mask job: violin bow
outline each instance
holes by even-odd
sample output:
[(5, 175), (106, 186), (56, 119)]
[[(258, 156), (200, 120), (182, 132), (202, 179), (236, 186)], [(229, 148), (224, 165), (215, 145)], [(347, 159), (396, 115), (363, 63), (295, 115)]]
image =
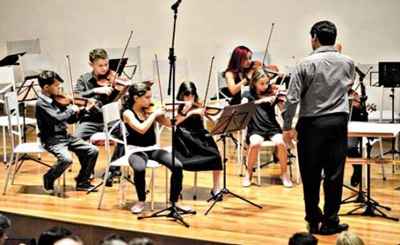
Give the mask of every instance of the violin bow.
[(71, 88), (72, 100), (72, 104), (75, 105), (74, 98), (74, 91), (72, 78), (71, 63), (70, 59), (70, 55), (66, 55), (66, 61), (67, 75), (68, 73)]
[[(133, 31), (131, 29), (130, 34), (124, 48), (121, 58), (119, 60), (116, 71), (115, 71), (116, 73), (112, 80), (114, 80), (111, 83), (112, 85), (117, 78), (117, 75), (120, 68), (122, 64), (122, 61), (125, 57), (127, 49), (129, 45), (131, 39), (133, 35)], [(128, 86), (125, 87), (127, 88), (122, 89), (116, 97), (115, 96), (114, 102), (119, 100), (126, 92)]]
[(269, 48), (270, 42), (272, 35), (275, 24), (276, 23), (272, 23), (271, 26), (271, 27), (267, 40), (266, 48), (265, 49), (263, 58), (262, 63), (264, 66), (266, 58)]
[(163, 94), (162, 89), (160, 76), (159, 63), (157, 54), (155, 54), (155, 64), (157, 77), (157, 81), (159, 86), (160, 100), (161, 105), (164, 105), (163, 100)]
[(213, 65), (215, 57), (216, 56), (212, 56), (210, 64), (209, 72), (208, 77), (207, 87), (206, 88), (205, 93), (203, 106), (206, 107), (208, 94), (210, 85), (211, 78), (213, 67)]

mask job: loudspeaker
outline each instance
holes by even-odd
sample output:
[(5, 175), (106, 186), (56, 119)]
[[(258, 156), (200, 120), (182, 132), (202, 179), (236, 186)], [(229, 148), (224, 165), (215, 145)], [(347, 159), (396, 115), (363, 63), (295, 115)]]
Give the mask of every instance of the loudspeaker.
[(394, 87), (400, 87), (400, 62), (379, 62), (379, 86), (389, 87), (393, 88)]

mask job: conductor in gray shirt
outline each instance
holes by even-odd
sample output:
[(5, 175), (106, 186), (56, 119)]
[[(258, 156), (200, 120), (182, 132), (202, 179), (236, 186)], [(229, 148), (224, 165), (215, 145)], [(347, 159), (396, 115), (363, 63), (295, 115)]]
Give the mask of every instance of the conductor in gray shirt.
[[(302, 177), (305, 206), (305, 219), (308, 223), (308, 228), (311, 233), (328, 235), (337, 233), (348, 229), (348, 225), (339, 223), (338, 214), (341, 202), (344, 169), (347, 147), (347, 130), (349, 107), (347, 95), (348, 87), (354, 79), (355, 67), (351, 59), (337, 52), (334, 46), (337, 34), (336, 26), (332, 22), (326, 21), (319, 21), (311, 27), (311, 45), (313, 49), (312, 54), (302, 60), (296, 67), (295, 71), (291, 76), (283, 117), (284, 121), (283, 132), (284, 140), (288, 143), (294, 138), (295, 134), (292, 123), (298, 104), (300, 105), (299, 118), (296, 128), (298, 139), (298, 151), (300, 171)], [(323, 186), (325, 199), (323, 211), (319, 207), (319, 200), (322, 169), (325, 174)]]

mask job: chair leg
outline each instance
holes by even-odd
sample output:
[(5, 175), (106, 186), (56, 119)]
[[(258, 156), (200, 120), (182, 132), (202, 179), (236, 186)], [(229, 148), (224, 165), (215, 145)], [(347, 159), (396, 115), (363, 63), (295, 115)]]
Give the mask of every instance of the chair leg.
[(239, 133), (238, 141), (237, 146), (237, 150), (236, 148), (237, 154), (236, 153), (237, 157), (237, 163), (240, 164), (241, 167), (242, 160), (241, 153), (242, 145), (241, 143), (242, 139), (242, 135), (240, 131)]
[(98, 209), (101, 209), (101, 207), (104, 195), (105, 189), (105, 184), (107, 180), (107, 177), (109, 173), (109, 167), (110, 169), (109, 164), (106, 169), (106, 171), (103, 178), (103, 183), (101, 189), (101, 191), (98, 204)]
[(14, 162), (14, 170), (11, 182), (12, 185), (14, 185), (15, 177), (18, 170), (22, 165), (23, 163), (22, 161), (19, 167), (18, 165), (19, 157), (19, 155), (17, 152)]
[(62, 183), (62, 179), (64, 174), (63, 172), (62, 176), (61, 176), (57, 179), (57, 183), (58, 189), (56, 193), (58, 196), (61, 196)]
[(259, 150), (257, 157), (257, 183), (260, 187), (261, 185), (261, 173), (260, 158), (260, 152)]
[(4, 186), (3, 195), (6, 195), (6, 193), (10, 177), (12, 169), (12, 166), (14, 155), (13, 153), (10, 160), (7, 164), (7, 174)]
[[(248, 151), (244, 152), (245, 150), (243, 146), (242, 147), (241, 149), (242, 153), (242, 158), (240, 164), (240, 169), (239, 176), (242, 177), (244, 176), (244, 167), (247, 163), (246, 160), (247, 162), (247, 152)], [(245, 155), (246, 156), (243, 160), (243, 155)]]
[(197, 180), (198, 176), (198, 172), (194, 172), (194, 185), (193, 196), (193, 200), (196, 200), (197, 198), (197, 186), (198, 178)]
[(121, 167), (121, 179), (119, 187), (119, 193), (120, 199), (119, 204), (120, 208), (123, 208), (126, 204), (126, 200), (125, 196), (127, 187), (127, 180), (128, 178), (127, 173), (125, 167)]
[[(36, 135), (39, 135), (39, 130), (37, 124), (35, 126), (35, 131)], [(38, 136), (36, 142), (40, 144), (40, 139)], [(38, 154), (38, 159), (41, 160), (41, 153)]]
[(152, 168), (151, 175), (151, 188), (150, 186), (151, 190), (151, 209), (153, 212), (154, 208), (154, 178), (155, 180), (154, 168)]
[(5, 164), (7, 162), (7, 158), (6, 143), (6, 138), (5, 127), (2, 127), (2, 137), (3, 143), (2, 141), (3, 145), (3, 160)]
[(66, 172), (64, 172), (63, 177), (62, 189), (61, 194), (62, 197), (65, 197), (66, 187)]
[(384, 165), (383, 163), (381, 166), (382, 177), (383, 181), (386, 181), (386, 178)]
[(168, 189), (169, 191), (168, 182), (169, 177), (168, 170), (165, 166), (165, 170), (166, 178), (165, 177), (166, 184), (165, 182), (166, 189), (165, 194), (166, 192), (166, 207), (168, 206), (169, 194)]
[[(379, 138), (379, 145), (380, 157), (383, 158), (383, 147), (382, 138)], [(385, 182), (386, 178), (385, 172), (384, 165), (381, 165), (382, 175), (383, 180), (384, 180)]]

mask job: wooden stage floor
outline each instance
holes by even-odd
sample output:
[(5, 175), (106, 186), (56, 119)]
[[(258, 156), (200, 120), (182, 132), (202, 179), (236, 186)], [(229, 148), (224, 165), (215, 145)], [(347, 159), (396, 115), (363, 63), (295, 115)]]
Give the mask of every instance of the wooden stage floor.
[[(120, 209), (118, 203), (118, 196), (117, 183), (111, 188), (107, 188), (102, 210), (97, 209), (99, 193), (86, 194), (82, 192), (75, 192), (73, 188), (75, 183), (73, 179), (79, 167), (78, 163), (73, 163), (72, 172), (67, 172), (67, 197), (63, 198), (47, 195), (41, 190), (42, 178), (45, 168), (29, 162), (24, 165), (16, 178), (15, 184), (8, 191), (6, 196), (0, 195), (0, 211), (13, 214), (75, 224), (94, 226), (121, 231), (131, 231), (136, 234), (147, 235), (154, 235), (197, 240), (198, 242), (240, 244), (287, 244), (289, 238), (294, 232), (305, 231), (303, 195), (301, 185), (296, 185), (291, 189), (284, 188), (278, 183), (279, 165), (273, 165), (263, 169), (263, 186), (253, 186), (249, 188), (241, 188), (241, 179), (237, 173), (237, 165), (234, 159), (234, 151), (231, 145), (228, 150), (231, 161), (228, 164), (228, 187), (234, 192), (263, 206), (261, 210), (232, 197), (227, 197), (223, 202), (219, 202), (208, 216), (203, 215), (209, 204), (205, 201), (209, 196), (209, 191), (212, 184), (212, 177), (211, 172), (203, 172), (199, 173), (197, 200), (192, 200), (192, 191), (194, 175), (192, 172), (184, 172), (184, 184), (183, 199), (179, 204), (190, 205), (198, 212), (193, 216), (185, 216), (185, 220), (192, 226), (188, 228), (163, 218), (142, 220), (138, 220), (136, 216), (130, 213), (129, 209), (136, 199), (136, 195), (132, 186), (128, 186), (127, 193), (128, 205)], [(350, 225), (350, 230), (356, 233), (364, 240), (365, 244), (400, 244), (400, 223), (377, 217), (349, 216), (340, 219)], [(392, 216), (400, 217), (400, 192), (394, 189), (400, 185), (400, 170), (392, 175), (391, 166), (386, 166), (387, 180), (383, 181), (381, 175), (381, 168), (377, 166), (372, 166), (372, 196), (382, 204), (390, 206), (393, 210), (387, 213)], [(165, 168), (158, 168), (156, 172), (155, 194), (156, 210), (165, 207)], [(321, 244), (335, 244), (336, 236), (317, 236)], [(102, 149), (95, 173), (100, 174), (104, 168), (104, 150)], [(1, 163), (0, 170), (0, 185), (2, 190), (5, 178), (5, 168)], [(352, 203), (342, 206), (341, 214), (355, 207)], [(348, 183), (351, 172), (351, 166), (347, 166), (345, 182)], [(344, 197), (348, 196), (350, 191), (344, 190)], [(43, 160), (50, 160), (48, 156), (44, 155)], [(37, 227), (49, 228), (38, 223)], [(146, 210), (150, 211), (148, 205)]]

